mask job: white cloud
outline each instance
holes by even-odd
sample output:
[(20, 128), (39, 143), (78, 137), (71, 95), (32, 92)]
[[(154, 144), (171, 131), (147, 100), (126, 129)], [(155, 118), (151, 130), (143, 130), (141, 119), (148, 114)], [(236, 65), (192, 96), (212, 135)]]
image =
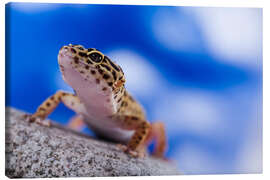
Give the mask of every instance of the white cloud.
[(219, 164), (208, 152), (203, 150), (202, 148), (197, 146), (193, 144), (186, 143), (185, 145), (177, 147), (175, 151), (174, 152), (173, 157), (178, 160), (180, 172), (184, 174), (203, 174), (214, 173), (221, 169)]
[(251, 66), (258, 63), (260, 53), (262, 49), (262, 45), (260, 44), (262, 36), (262, 14), (259, 9), (245, 8), (193, 8), (195, 9), (190, 9), (196, 16), (208, 43), (208, 45), (212, 53), (217, 56), (221, 59), (234, 64), (245, 65)]
[(16, 10), (21, 11), (27, 13), (41, 13), (39, 12), (54, 10), (62, 6), (60, 4), (44, 3), (40, 4), (42, 3), (10, 3), (10, 6)]
[(250, 111), (250, 116), (249, 114), (250, 120), (250, 122), (245, 124), (245, 134), (243, 142), (241, 147), (239, 148), (235, 167), (236, 171), (236, 172), (243, 173), (261, 173), (262, 171), (262, 102), (256, 103), (258, 100), (257, 101), (257, 96), (253, 97), (249, 97), (251, 98), (248, 100), (252, 107)]
[(153, 34), (157, 41), (163, 46), (170, 49), (171, 50), (177, 51), (182, 50), (188, 51), (193, 50), (196, 45), (198, 40), (194, 31), (193, 30), (189, 20), (185, 15), (183, 18), (183, 14), (181, 14), (177, 11), (171, 11), (171, 9), (160, 9), (153, 17), (152, 24), (152, 28)]
[(180, 91), (175, 92), (171, 90), (168, 94), (157, 101), (156, 106), (154, 106), (154, 113), (152, 113), (156, 115), (156, 118), (163, 120), (168, 126), (168, 131), (170, 132), (189, 131), (196, 134), (203, 135), (209, 135), (213, 134), (217, 135), (220, 133), (218, 129), (222, 127), (222, 128), (226, 128), (223, 117), (222, 113), (224, 112), (225, 105), (221, 103), (222, 100), (217, 96), (212, 95), (208, 93), (200, 91), (191, 91), (193, 90), (185, 91)]
[(261, 138), (252, 138), (248, 135), (247, 134), (246, 140), (244, 143), (244, 144), (240, 149), (237, 158), (235, 166), (235, 171), (239, 173), (261, 173), (262, 171), (262, 142)]

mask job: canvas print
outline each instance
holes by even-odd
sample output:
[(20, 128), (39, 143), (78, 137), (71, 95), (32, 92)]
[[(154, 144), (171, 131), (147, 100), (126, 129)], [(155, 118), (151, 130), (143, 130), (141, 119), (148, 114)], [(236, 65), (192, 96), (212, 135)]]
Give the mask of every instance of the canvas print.
[(191, 175), (198, 174), (229, 174), (262, 173), (262, 13), (262, 8), (205, 7), (138, 5), (69, 4), (45, 3), (11, 3), (6, 4), (6, 99), (5, 174), (11, 178), (72, 177), (122, 176)]

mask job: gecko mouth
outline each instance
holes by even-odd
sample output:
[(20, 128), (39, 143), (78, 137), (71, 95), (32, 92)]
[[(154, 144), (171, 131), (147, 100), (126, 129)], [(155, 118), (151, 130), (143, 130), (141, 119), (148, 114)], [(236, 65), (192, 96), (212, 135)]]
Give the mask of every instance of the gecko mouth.
[(74, 59), (75, 56), (70, 49), (66, 46), (65, 46), (61, 48), (58, 55), (58, 59), (61, 59), (59, 60), (63, 59), (67, 60), (67, 59), (71, 60)]
[(62, 61), (65, 61), (73, 59), (71, 51), (68, 50), (68, 48), (61, 48), (59, 52), (58, 57), (59, 64), (65, 63)]

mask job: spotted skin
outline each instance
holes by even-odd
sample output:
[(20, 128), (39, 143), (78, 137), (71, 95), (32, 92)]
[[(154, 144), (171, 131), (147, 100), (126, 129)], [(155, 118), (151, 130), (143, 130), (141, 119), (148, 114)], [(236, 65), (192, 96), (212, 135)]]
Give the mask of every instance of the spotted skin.
[(45, 124), (43, 120), (57, 107), (60, 101), (78, 114), (69, 124), (71, 128), (82, 127), (83, 122), (98, 135), (120, 143), (123, 150), (134, 157), (143, 156), (146, 145), (153, 139), (157, 141), (153, 155), (157, 157), (163, 158), (166, 150), (167, 144), (164, 124), (157, 122), (151, 124), (147, 121), (142, 106), (129, 94), (125, 88), (125, 78), (124, 73), (121, 67), (99, 51), (93, 48), (85, 48), (80, 45), (71, 45), (61, 47), (58, 56), (58, 62), (64, 81), (74, 89), (75, 94), (62, 91), (58, 91), (53, 95), (48, 98), (40, 105), (35, 113), (29, 116), (29, 121), (38, 123), (49, 126), (49, 123)]

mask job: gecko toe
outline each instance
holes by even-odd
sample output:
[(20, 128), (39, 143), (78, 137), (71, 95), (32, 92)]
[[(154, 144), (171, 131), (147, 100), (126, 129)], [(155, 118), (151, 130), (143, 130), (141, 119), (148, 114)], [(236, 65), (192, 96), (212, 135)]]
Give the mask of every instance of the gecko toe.
[(47, 127), (50, 127), (51, 125), (51, 121), (49, 120), (43, 120), (39, 118), (37, 118), (36, 121), (37, 124)]
[(128, 147), (126, 145), (120, 144), (115, 145), (122, 151), (126, 152), (128, 149)]
[(30, 123), (35, 122), (36, 118), (31, 115), (33, 114), (25, 114), (21, 117), (24, 119), (28, 122)]
[(48, 127), (52, 126), (51, 125), (51, 122), (48, 120), (44, 120), (31, 114), (24, 114), (23, 117), (24, 120), (25, 118), (28, 123), (36, 123), (43, 126)]
[(132, 150), (129, 149), (125, 152), (127, 153), (134, 158), (142, 158), (146, 157), (146, 154), (144, 152)]
[(140, 151), (132, 150), (129, 148), (128, 147), (128, 146), (120, 144), (117, 144), (117, 146), (120, 150), (133, 157), (134, 158), (143, 158), (147, 155), (145, 153)]

